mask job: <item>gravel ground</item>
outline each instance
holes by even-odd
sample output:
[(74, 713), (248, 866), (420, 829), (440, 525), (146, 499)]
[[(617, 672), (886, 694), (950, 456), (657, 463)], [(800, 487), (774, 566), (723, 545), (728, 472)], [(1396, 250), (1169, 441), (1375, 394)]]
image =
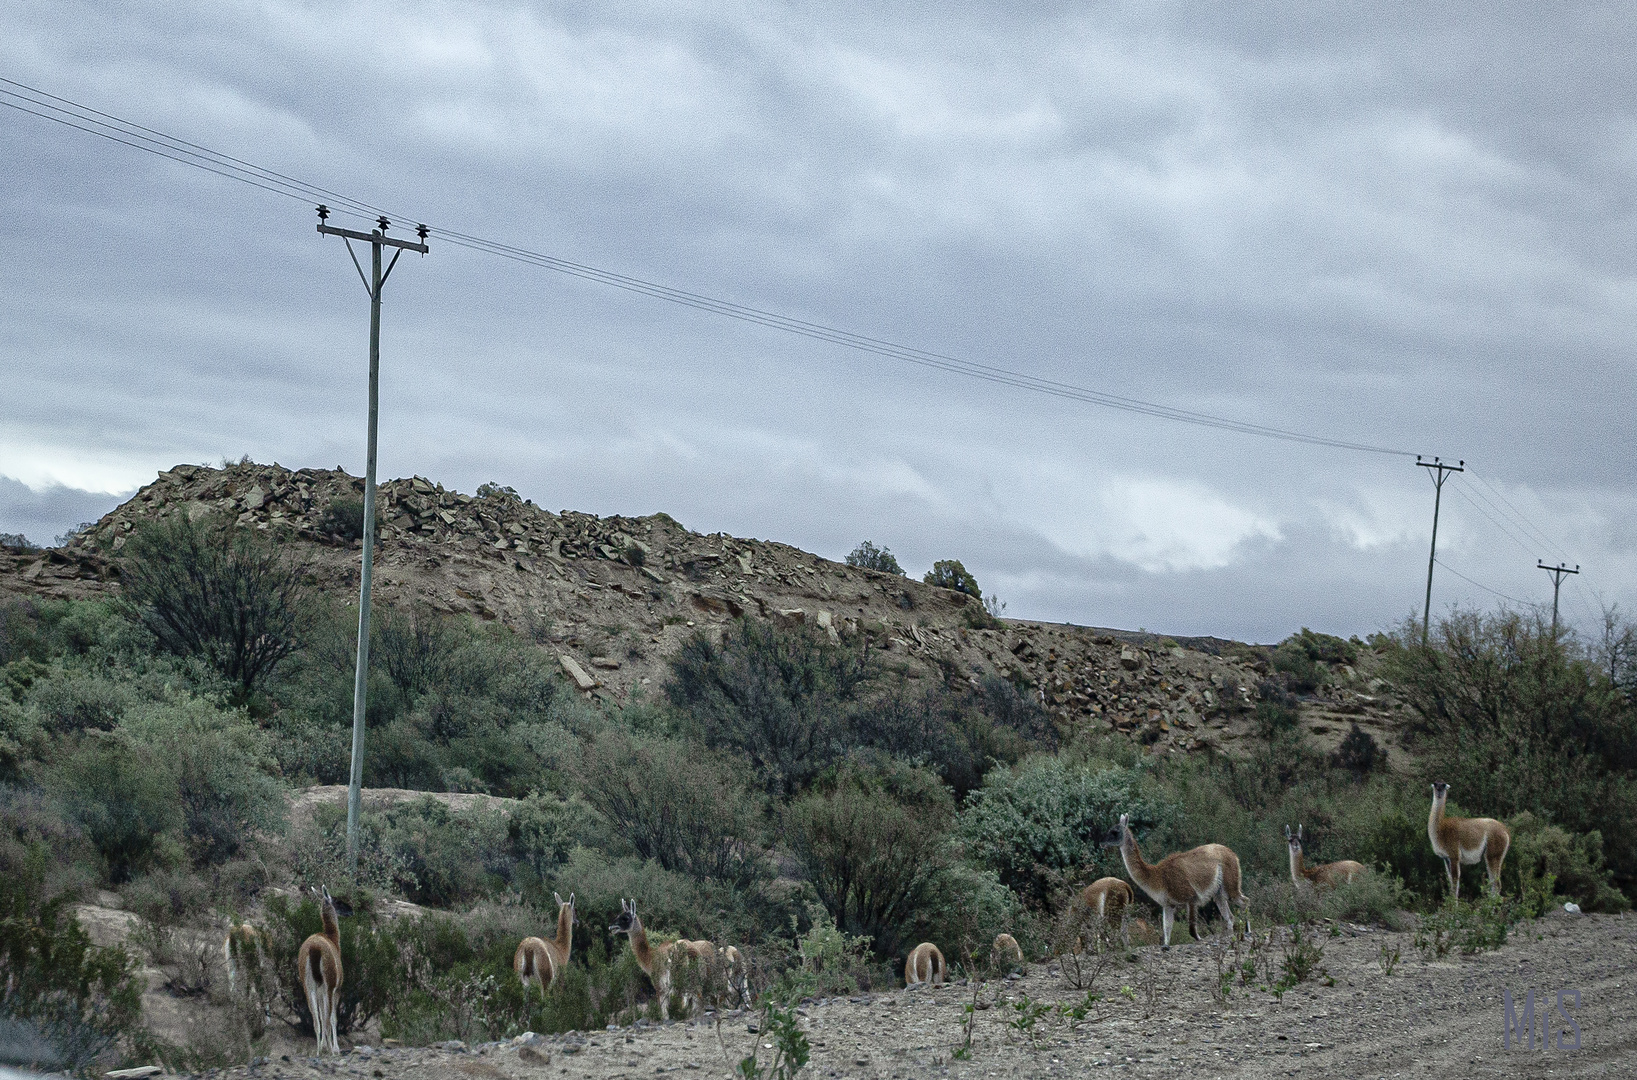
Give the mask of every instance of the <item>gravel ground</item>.
[[(1276, 998), (1266, 990), (1240, 990), (1221, 1003), (1211, 995), (1217, 968), (1207, 944), (1143, 949), (1105, 969), (1095, 990), (1102, 998), (1080, 1022), (1049, 1011), (1025, 1034), (1012, 1025), (1018, 1000), (1072, 1004), (1084, 995), (1068, 987), (1056, 967), (1035, 966), (1022, 977), (981, 986), (970, 1060), (955, 1060), (970, 985), (809, 1002), (801, 1011), (813, 1054), (803, 1077), (940, 1078), (1085, 1075), (1234, 1077), (1341, 1076), (1362, 1080), (1437, 1072), (1446, 1077), (1629, 1076), (1637, 1073), (1637, 916), (1572, 916), (1558, 912), (1524, 927), (1499, 951), (1426, 963), (1412, 952), (1409, 934), (1344, 926), (1339, 937), (1324, 937), (1322, 967), (1334, 985), (1315, 978)], [(486, 1080), (639, 1077), (668, 1073), (726, 1076), (745, 1054), (772, 1055), (752, 1015), (729, 1014), (719, 1020), (529, 1038), (469, 1048), (458, 1045), (410, 1049), (357, 1048), (335, 1060), (292, 1056), (212, 1075), (217, 1077), (294, 1078), (349, 1076), (390, 1080), (475, 1076)], [(1580, 1049), (1503, 1049), (1503, 988), (1520, 998), (1533, 986), (1538, 1026), (1550, 1026), (1550, 1005), (1559, 989), (1579, 990)], [(1390, 976), (1382, 972), (1382, 946), (1404, 957)]]

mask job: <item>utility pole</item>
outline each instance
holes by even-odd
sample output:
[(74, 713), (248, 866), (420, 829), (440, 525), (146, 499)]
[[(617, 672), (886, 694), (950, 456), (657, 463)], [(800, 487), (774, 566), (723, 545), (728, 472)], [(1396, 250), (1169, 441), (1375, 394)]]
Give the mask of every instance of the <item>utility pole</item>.
[[(358, 861), (358, 835), (364, 743), (364, 724), (371, 613), (371, 592), (375, 530), (375, 519), (381, 290), (404, 250), (428, 254), (428, 227), (417, 224), (418, 243), (385, 236), (391, 222), (384, 216), (378, 218), (376, 229), (366, 233), (326, 225), (329, 210), (324, 204), (316, 207), (319, 218), (318, 233), (342, 237), (370, 297), (370, 320), (367, 453), (363, 509), (361, 588), (353, 705), (353, 732), (347, 808), (347, 856), (350, 876), (356, 881)], [(366, 277), (352, 246), (355, 239), (372, 245), (372, 274)], [(397, 248), (383, 273), (382, 247)]]
[(1558, 603), (1560, 586), (1564, 576), (1573, 574), (1577, 575), (1580, 571), (1578, 564), (1572, 569), (1568, 568), (1566, 564), (1561, 563), (1556, 566), (1550, 566), (1537, 559), (1537, 568), (1545, 570), (1553, 576), (1554, 584), (1554, 594), (1551, 632), (1553, 643), (1557, 641), (1558, 623)]
[(1423, 647), (1427, 646), (1430, 621), (1430, 606), (1434, 566), (1436, 555), (1436, 539), (1442, 487), (1448, 477), (1447, 473), (1464, 472), (1464, 460), (1459, 461), (1457, 466), (1449, 466), (1436, 457), (1429, 462), (1423, 461), (1421, 455), (1417, 455), (1417, 466), (1429, 469), (1435, 481), (1435, 508), (1427, 580), (1423, 625), (1422, 643)]

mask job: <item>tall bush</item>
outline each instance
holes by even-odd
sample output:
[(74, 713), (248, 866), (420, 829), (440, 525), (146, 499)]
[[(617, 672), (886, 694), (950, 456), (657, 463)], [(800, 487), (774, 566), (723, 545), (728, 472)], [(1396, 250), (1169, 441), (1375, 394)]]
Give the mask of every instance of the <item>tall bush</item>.
[(1018, 893), (1031, 907), (1043, 911), (1066, 878), (1080, 871), (1090, 877), (1122, 872), (1118, 855), (1099, 848), (1100, 840), (1124, 812), (1139, 830), (1170, 823), (1173, 808), (1147, 784), (1139, 768), (1105, 765), (1099, 768), (1076, 766), (1058, 757), (1036, 756), (1013, 768), (990, 772), (982, 786), (969, 796), (956, 831), (974, 862), (994, 872), (1001, 882)]
[(248, 695), (263, 684), (296, 649), (303, 619), (305, 568), (261, 534), (208, 514), (196, 522), (179, 513), (137, 529), (125, 549), (121, 574), (124, 601), (135, 618), (170, 652), (203, 659)]

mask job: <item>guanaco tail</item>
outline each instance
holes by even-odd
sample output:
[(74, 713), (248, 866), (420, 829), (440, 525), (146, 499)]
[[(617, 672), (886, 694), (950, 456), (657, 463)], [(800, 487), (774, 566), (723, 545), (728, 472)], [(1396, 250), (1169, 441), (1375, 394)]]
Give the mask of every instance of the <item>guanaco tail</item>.
[(317, 1041), (317, 1053), (321, 1055), (326, 1048), (332, 1053), (340, 1055), (337, 1034), (337, 1011), (343, 972), (340, 948), (339, 917), (352, 914), (350, 907), (333, 899), (325, 886), (320, 886), (320, 909), (323, 932), (311, 935), (302, 943), (297, 956), (298, 977), (302, 982)]
[(577, 924), (574, 893), (566, 902), (554, 891), (553, 898), (558, 907), (556, 936), (549, 941), (535, 936), (524, 938), (514, 955), (514, 969), (523, 985), (526, 1001), (531, 982), (539, 986), (543, 996), (558, 973), (567, 971), (571, 951), (573, 927)]
[(926, 985), (942, 985), (946, 979), (947, 969), (943, 955), (936, 945), (929, 942), (923, 942), (913, 948), (906, 959), (905, 970), (905, 981), (907, 987)]
[[(1240, 889), (1241, 874), (1238, 857), (1228, 847), (1217, 844), (1206, 844), (1184, 852), (1172, 853), (1153, 865), (1144, 861), (1129, 825), (1129, 814), (1122, 814), (1117, 825), (1112, 828), (1102, 841), (1103, 847), (1118, 847), (1130, 878), (1161, 908), (1163, 943), (1169, 947), (1176, 909), (1186, 908), (1190, 933), (1197, 939), (1195, 924), (1195, 906), (1214, 900), (1231, 936), (1235, 931), (1230, 903), (1245, 905), (1247, 901)], [(1248, 907), (1244, 916), (1249, 929)]]
[(1352, 860), (1343, 860), (1315, 866), (1307, 866), (1304, 861), (1302, 827), (1299, 823), (1294, 835), (1289, 826), (1284, 826), (1289, 854), (1291, 878), (1299, 886), (1304, 880), (1317, 888), (1326, 888), (1352, 881), (1365, 871), (1363, 864)]
[(1502, 866), (1510, 845), (1510, 832), (1501, 822), (1490, 818), (1457, 818), (1444, 816), (1449, 787), (1446, 782), (1435, 782), (1433, 786), (1433, 798), (1428, 824), (1428, 834), (1433, 850), (1443, 861), (1452, 897), (1458, 898), (1462, 864), (1486, 863), (1489, 884), (1492, 894), (1499, 895)]

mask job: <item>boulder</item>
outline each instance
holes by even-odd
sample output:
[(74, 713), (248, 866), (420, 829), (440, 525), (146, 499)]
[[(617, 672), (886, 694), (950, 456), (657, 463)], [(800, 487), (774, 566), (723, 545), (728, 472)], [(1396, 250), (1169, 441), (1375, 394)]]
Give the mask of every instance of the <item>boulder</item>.
[(574, 683), (581, 692), (589, 692), (597, 687), (597, 682), (570, 656), (564, 654), (559, 656), (560, 665), (565, 673)]

